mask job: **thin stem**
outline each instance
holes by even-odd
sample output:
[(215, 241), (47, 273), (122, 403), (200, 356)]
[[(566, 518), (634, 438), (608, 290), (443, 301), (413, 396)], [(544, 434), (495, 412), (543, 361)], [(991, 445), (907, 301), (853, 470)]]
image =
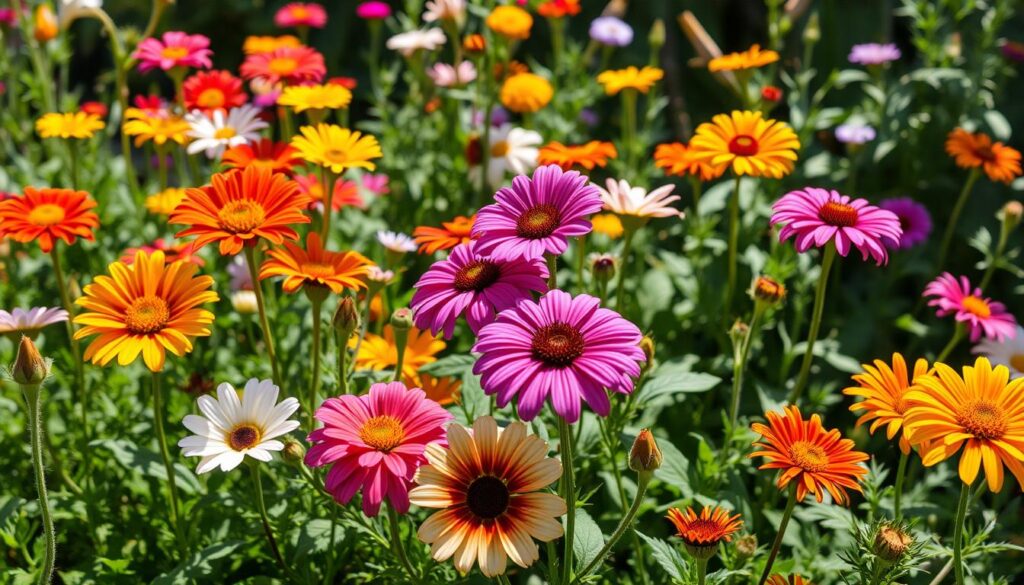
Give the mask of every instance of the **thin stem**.
[(47, 585), (51, 582), (54, 570), (56, 547), (53, 521), (49, 504), (45, 478), (45, 467), (42, 454), (43, 432), (41, 409), (41, 386), (37, 384), (21, 386), (25, 396), (29, 419), (32, 459), (40, 510), (43, 526), (43, 536), (45, 545), (43, 563), (38, 583)]
[(546, 254), (547, 268), (549, 273), (548, 280), (548, 289), (553, 291), (557, 286), (557, 257), (552, 254)]
[(274, 534), (266, 508), (259, 467), (258, 463), (253, 462), (249, 465), (254, 485), (257, 505), (265, 535), (274, 557), (288, 580), (292, 580), (292, 574), (281, 552)]
[(999, 238), (991, 259), (980, 282), (979, 286), (983, 291), (991, 281), (997, 266), (1001, 260), (1006, 248), (1011, 229), (1004, 219), (1001, 225)]
[(312, 314), (313, 318), (312, 331), (312, 363), (311, 382), (309, 392), (308, 417), (308, 427), (311, 431), (315, 429), (315, 420), (314, 415), (317, 404), (317, 399), (320, 383), (321, 355), (321, 314), (322, 300), (312, 300)]
[(791, 481), (790, 484), (787, 504), (768, 558), (765, 567), (759, 580), (759, 585), (764, 585), (771, 573), (771, 569), (780, 549), (785, 532), (794, 510), (797, 499), (796, 495), (798, 485), (798, 481)]
[(70, 139), (68, 141), (71, 189), (76, 190), (79, 188), (78, 169), (78, 139)]
[(796, 384), (788, 400), (791, 404), (795, 404), (800, 397), (807, 383), (813, 358), (813, 348), (819, 333), (822, 317), (830, 270), (836, 255), (835, 245), (829, 243), (825, 250), (815, 295), (814, 307), (805, 352)]
[(749, 351), (760, 325), (760, 320), (766, 307), (763, 302), (755, 301), (755, 306), (750, 325), (742, 342), (739, 358), (734, 364), (734, 374), (730, 413), (730, 435), (736, 426), (741, 398), (743, 376), (748, 359)]
[(635, 89), (626, 88), (622, 92), (623, 118), (622, 128), (623, 134), (622, 140), (625, 153), (624, 160), (627, 174), (631, 174), (634, 168), (634, 157), (636, 150), (635, 146), (636, 140), (637, 116), (636, 111), (637, 93)]
[(397, 511), (388, 503), (387, 509), (392, 549), (398, 558), (405, 571), (409, 576), (413, 583), (419, 582), (419, 577), (412, 565), (407, 555), (404, 543), (402, 542), (399, 528)]
[(625, 306), (625, 286), (624, 286), (626, 270), (629, 254), (630, 254), (635, 233), (635, 229), (626, 228), (623, 238), (623, 247), (618, 268), (616, 284), (616, 304), (615, 308), (620, 314), (623, 313)]
[(162, 392), (159, 372), (152, 372), (152, 390), (154, 427), (168, 481), (169, 500), (171, 505), (173, 526), (177, 538), (182, 559), (188, 556), (188, 545), (183, 532), (175, 472), (167, 444), (163, 421), (164, 411)]
[(347, 349), (348, 338), (339, 334), (338, 339), (338, 357), (337, 361), (338, 371), (338, 394), (343, 395), (347, 394), (347, 368), (346, 363), (348, 348)]
[(254, 293), (256, 297), (260, 323), (271, 365), (274, 382), (284, 390), (284, 381), (281, 376), (275, 352), (272, 334), (266, 312), (262, 285), (258, 277), (255, 255), (255, 246), (246, 245), (244, 250), (253, 286)]
[(394, 341), (396, 346), (396, 363), (393, 381), (402, 381), (403, 377), (403, 370), (404, 360), (408, 338), (408, 329), (402, 328), (397, 328), (393, 326)]
[(324, 210), (322, 216), (321, 234), (321, 239), (325, 248), (328, 244), (330, 233), (330, 228), (331, 216), (333, 208), (333, 188), (334, 176), (330, 169), (322, 167), (322, 178), (323, 202)]
[(895, 483), (894, 500), (894, 517), (896, 522), (900, 521), (902, 517), (902, 496), (906, 470), (909, 459), (908, 453), (902, 453), (899, 461)]
[(945, 265), (955, 231), (961, 214), (975, 183), (980, 175), (980, 171), (977, 167), (971, 170), (960, 193), (946, 227), (942, 241), (937, 267), (941, 270)]
[(641, 472), (638, 476), (637, 490), (632, 504), (610, 537), (594, 558), (572, 579), (574, 584), (580, 581), (598, 566), (631, 525), (637, 514), (641, 505), (652, 475), (650, 472)]
[(559, 416), (560, 448), (562, 452), (562, 477), (559, 488), (567, 507), (564, 542), (562, 583), (567, 585), (571, 580), (573, 561), (573, 547), (576, 499), (574, 482), (572, 434), (569, 423)]
[(706, 581), (706, 575), (707, 569), (708, 559), (697, 559), (697, 563), (698, 585), (705, 585)]
[(957, 323), (954, 333), (950, 340), (937, 357), (935, 361), (938, 362), (944, 362), (946, 358), (950, 355), (962, 339), (964, 334), (964, 328), (962, 324)]
[(584, 273), (586, 250), (586, 238), (583, 236), (577, 238), (576, 255), (576, 281), (577, 293), (583, 293), (585, 290)]
[(84, 363), (81, 357), (79, 341), (75, 336), (75, 330), (73, 322), (75, 314), (75, 307), (71, 299), (62, 265), (57, 242), (50, 251), (51, 260), (60, 298), (63, 306), (69, 317), (66, 323), (66, 327), (71, 349), (75, 373), (75, 385), (79, 402), (80, 414), (83, 435), (85, 439), (83, 449), (86, 461), (91, 463), (89, 441), (88, 411), (86, 406), (89, 402), (85, 383), (84, 370)]
[(957, 509), (954, 527), (953, 563), (956, 585), (964, 585), (965, 581), (962, 554), (963, 532), (970, 494), (971, 485), (963, 482)]
[(158, 181), (159, 189), (161, 192), (167, 189), (168, 183), (168, 173), (165, 146), (157, 145), (156, 149), (158, 168)]
[(724, 322), (728, 322), (737, 279), (738, 234), (739, 230), (739, 200), (742, 176), (738, 174), (735, 177), (734, 188), (728, 203), (729, 223), (728, 227), (727, 278), (727, 284), (722, 316)]
[(508, 577), (504, 573), (497, 576), (496, 579), (497, 582), (503, 585), (511, 585), (511, 584)]

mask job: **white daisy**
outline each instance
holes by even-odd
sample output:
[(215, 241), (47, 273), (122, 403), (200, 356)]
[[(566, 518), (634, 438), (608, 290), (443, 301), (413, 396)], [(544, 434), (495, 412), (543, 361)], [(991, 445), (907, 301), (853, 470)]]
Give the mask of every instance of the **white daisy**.
[(102, 9), (103, 0), (61, 0), (58, 5), (58, 22), (61, 28), (65, 28), (71, 24), (75, 19), (90, 16), (95, 11)]
[(423, 20), (427, 22), (444, 21), (452, 21), (461, 26), (465, 20), (466, 14), (466, 0), (431, 0), (426, 2)]
[[(496, 186), (502, 182), (506, 172), (510, 170), (516, 174), (528, 174), (536, 167), (539, 151), (538, 147), (543, 141), (541, 135), (535, 131), (514, 127), (510, 124), (504, 124), (496, 128), (492, 128), (489, 137), (489, 150), (490, 156), (487, 169), (487, 180), (489, 185)], [(477, 177), (479, 170), (474, 170)]]
[(67, 321), (69, 315), (64, 309), (56, 308), (34, 307), (27, 310), (18, 307), (9, 312), (0, 309), (0, 334), (7, 333), (22, 333), (31, 336), (47, 325)]
[(235, 311), (240, 314), (255, 314), (258, 310), (257, 299), (254, 290), (239, 290), (231, 294), (231, 302)]
[(423, 30), (414, 30), (392, 36), (386, 41), (386, 48), (397, 51), (407, 58), (419, 50), (433, 51), (445, 44), (446, 38), (442, 30), (438, 28), (431, 28)]
[(624, 180), (617, 180), (609, 178), (606, 182), (607, 189), (598, 187), (604, 208), (619, 215), (632, 216), (643, 218), (658, 217), (684, 217), (683, 212), (671, 206), (673, 202), (680, 200), (680, 196), (672, 194), (674, 185), (665, 185), (654, 190), (649, 193), (641, 187), (634, 187)]
[(376, 236), (379, 243), (389, 250), (398, 253), (406, 253), (416, 251), (417, 245), (411, 237), (405, 234), (396, 232), (382, 230), (377, 232)]
[(1015, 335), (1012, 339), (1007, 338), (1002, 341), (996, 341), (992, 339), (984, 339), (972, 348), (972, 353), (983, 355), (988, 358), (993, 365), (1003, 365), (1010, 370), (1011, 379), (1024, 377), (1024, 327), (1018, 324)]
[(196, 109), (185, 117), (191, 128), (187, 135), (194, 139), (187, 148), (189, 155), (204, 151), (206, 156), (211, 159), (219, 157), (225, 149), (245, 144), (260, 139), (259, 131), (268, 127), (268, 123), (258, 117), (262, 110), (247, 104), (231, 110), (225, 118), (224, 111), (217, 109), (209, 117)]
[(219, 466), (222, 471), (229, 471), (241, 464), (246, 455), (260, 461), (270, 461), (272, 451), (282, 451), (284, 443), (275, 439), (292, 431), (299, 426), (299, 422), (288, 419), (299, 407), (298, 400), (290, 397), (277, 404), (279, 388), (270, 381), (253, 378), (246, 383), (243, 393), (237, 392), (231, 384), (223, 383), (218, 386), (216, 399), (211, 396), (199, 396), (197, 403), (204, 416), (188, 415), (182, 420), (185, 427), (197, 434), (186, 437), (177, 443), (187, 457), (197, 456), (202, 458), (195, 471), (200, 474), (210, 471)]

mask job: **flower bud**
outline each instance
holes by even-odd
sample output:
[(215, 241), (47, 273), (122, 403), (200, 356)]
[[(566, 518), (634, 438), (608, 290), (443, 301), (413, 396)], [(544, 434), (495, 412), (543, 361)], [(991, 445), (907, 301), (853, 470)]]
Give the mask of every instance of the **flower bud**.
[(643, 428), (637, 436), (631, 448), (628, 462), (630, 469), (639, 473), (650, 473), (660, 468), (663, 460), (663, 456), (652, 434), (649, 429)]
[(657, 51), (665, 44), (666, 32), (664, 23), (662, 19), (656, 19), (651, 27), (648, 36), (648, 41), (653, 52)]
[(258, 310), (256, 295), (253, 290), (239, 290), (231, 294), (231, 302), (235, 311), (240, 314), (255, 314)]
[(646, 357), (644, 364), (641, 365), (641, 370), (642, 374), (647, 372), (653, 366), (654, 362), (656, 346), (652, 336), (646, 335), (640, 340), (640, 348)]
[(729, 336), (734, 348), (740, 348), (747, 336), (750, 330), (749, 325), (743, 322), (739, 319), (737, 319), (729, 330)]
[(804, 33), (804, 41), (810, 43), (815, 43), (819, 41), (821, 37), (821, 30), (817, 12), (813, 12), (809, 17), (805, 26)]
[(322, 303), (330, 295), (330, 288), (323, 285), (312, 283), (308, 283), (303, 286), (303, 291), (308, 299), (313, 303)]
[(484, 38), (481, 34), (471, 34), (466, 37), (463, 42), (463, 49), (469, 54), (475, 56), (483, 53), (486, 49), (486, 42)]
[(883, 561), (887, 563), (894, 563), (900, 559), (907, 551), (913, 543), (913, 537), (897, 526), (884, 524), (879, 529), (876, 535), (874, 543), (874, 553)]
[(768, 305), (773, 306), (782, 301), (786, 295), (786, 289), (783, 284), (769, 277), (763, 276), (759, 276), (755, 282), (752, 291), (752, 295), (755, 300), (767, 303)]
[(42, 383), (49, 373), (50, 365), (39, 353), (35, 345), (29, 337), (22, 335), (15, 360), (11, 367), (11, 376), (16, 383), (23, 386), (36, 386)]
[(346, 339), (360, 326), (360, 319), (354, 297), (346, 296), (340, 300), (333, 316), (332, 323), (336, 331)]
[(615, 276), (616, 270), (616, 262), (614, 257), (609, 254), (599, 254), (591, 256), (591, 271), (595, 281), (599, 281), (603, 283), (609, 282)]
[(294, 464), (300, 464), (304, 459), (306, 452), (306, 448), (298, 441), (291, 438), (284, 439), (284, 447), (282, 450), (282, 457), (287, 463)]
[(755, 556), (758, 548), (758, 543), (756, 535), (752, 534), (746, 534), (737, 539), (735, 544), (735, 548), (738, 558), (746, 560)]
[(41, 4), (35, 10), (34, 17), (33, 36), (39, 43), (44, 43), (53, 39), (58, 35), (58, 24), (57, 19), (51, 7), (47, 4)]
[(413, 312), (408, 308), (401, 308), (394, 311), (391, 316), (390, 323), (395, 331), (408, 331), (413, 325)]
[(1019, 201), (1014, 200), (1006, 203), (1001, 211), (1002, 219), (1008, 233), (1019, 225), (1024, 214), (1024, 205)]
[(761, 90), (761, 97), (763, 101), (770, 103), (776, 103), (781, 100), (783, 93), (779, 87), (771, 85), (766, 85)]

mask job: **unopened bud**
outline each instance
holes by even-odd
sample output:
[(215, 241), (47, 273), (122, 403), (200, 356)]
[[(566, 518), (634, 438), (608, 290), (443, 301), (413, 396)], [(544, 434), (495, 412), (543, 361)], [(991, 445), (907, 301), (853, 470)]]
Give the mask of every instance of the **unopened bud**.
[(890, 525), (882, 525), (879, 529), (876, 535), (874, 545), (874, 553), (882, 560), (888, 563), (894, 563), (900, 559), (907, 551), (913, 543), (913, 538), (908, 533), (896, 526)]
[(804, 40), (809, 43), (815, 43), (819, 41), (821, 37), (821, 30), (817, 12), (813, 12), (808, 20), (804, 30)]
[(746, 534), (737, 539), (735, 545), (735, 549), (738, 557), (742, 559), (748, 559), (754, 557), (756, 554), (758, 543), (756, 535), (752, 534)]
[(781, 89), (776, 86), (768, 85), (761, 88), (761, 96), (763, 101), (770, 103), (776, 103), (781, 100), (783, 93)]
[(648, 41), (652, 50), (653, 51), (657, 51), (665, 44), (666, 32), (664, 23), (662, 19), (656, 19), (651, 27), (648, 36)]
[(640, 347), (645, 357), (645, 363), (641, 365), (641, 371), (644, 373), (651, 368), (654, 364), (656, 346), (652, 336), (646, 335), (640, 340)]
[(734, 346), (740, 347), (745, 339), (749, 331), (749, 325), (737, 319), (729, 330), (729, 336)]
[(282, 456), (286, 462), (293, 464), (300, 464), (304, 459), (306, 452), (305, 447), (297, 440), (289, 438), (284, 441), (284, 447), (282, 450)]
[(484, 37), (480, 34), (471, 34), (466, 37), (463, 42), (463, 48), (469, 55), (478, 55), (483, 53), (486, 49), (486, 42)]
[(51, 7), (47, 4), (41, 4), (35, 8), (34, 19), (33, 36), (39, 43), (44, 43), (55, 38), (58, 33), (58, 21)]
[(395, 331), (408, 331), (413, 325), (413, 312), (408, 308), (401, 308), (394, 311), (391, 316), (390, 323)]
[(255, 314), (258, 310), (257, 299), (254, 290), (239, 290), (231, 294), (231, 302), (234, 310), (240, 314)]
[(614, 276), (616, 272), (616, 262), (614, 257), (609, 254), (598, 254), (591, 257), (591, 271), (595, 280), (604, 283), (609, 282)]
[(628, 462), (630, 469), (639, 473), (650, 473), (660, 468), (663, 460), (663, 456), (650, 430), (645, 428), (640, 431), (635, 440), (631, 448)]
[(1008, 232), (1013, 230), (1019, 225), (1024, 214), (1024, 205), (1019, 201), (1014, 200), (1006, 203), (1001, 212), (1002, 216), (1002, 220), (1006, 226)]
[(360, 319), (354, 297), (346, 296), (340, 300), (333, 316), (332, 323), (336, 331), (346, 339), (360, 326)]
[(15, 360), (11, 367), (11, 376), (16, 383), (23, 386), (36, 386), (42, 383), (49, 373), (50, 367), (48, 361), (41, 356), (32, 340), (26, 336), (22, 336)]
[(783, 284), (769, 277), (763, 276), (759, 276), (753, 285), (752, 294), (755, 300), (761, 301), (771, 305), (776, 305), (784, 299), (786, 295), (786, 289)]

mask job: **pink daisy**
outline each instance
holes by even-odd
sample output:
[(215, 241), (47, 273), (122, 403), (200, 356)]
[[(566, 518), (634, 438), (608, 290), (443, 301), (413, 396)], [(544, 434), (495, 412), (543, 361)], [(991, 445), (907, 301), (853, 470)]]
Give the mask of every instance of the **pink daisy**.
[(591, 222), (584, 217), (600, 210), (603, 205), (597, 188), (590, 184), (588, 178), (575, 171), (566, 172), (556, 165), (537, 167), (532, 178), (522, 175), (515, 177), (511, 187), (502, 188), (495, 195), (496, 202), (479, 210), (471, 233), (478, 242), (476, 250), (479, 254), (499, 259), (526, 258), (539, 258), (546, 253), (559, 255), (568, 247), (568, 238), (587, 234), (592, 230)]
[(937, 316), (942, 317), (953, 314), (957, 322), (964, 323), (969, 329), (971, 342), (977, 342), (983, 333), (985, 338), (997, 341), (1014, 338), (1016, 334), (1016, 321), (1003, 304), (984, 297), (981, 288), (977, 287), (972, 288), (967, 276), (962, 276), (958, 279), (948, 272), (944, 273), (928, 284), (924, 291), (926, 297), (934, 297), (927, 305), (937, 307)]
[(68, 321), (68, 314), (66, 310), (59, 308), (34, 307), (27, 310), (15, 307), (11, 312), (0, 310), (0, 334), (9, 333), (18, 333), (34, 337), (42, 328), (55, 323)]
[(415, 314), (415, 325), (421, 329), (429, 329), (435, 335), (443, 329), (445, 338), (451, 338), (458, 317), (465, 314), (468, 325), (474, 333), (493, 321), (496, 313), (515, 306), (522, 299), (532, 299), (532, 291), (546, 292), (548, 271), (542, 258), (499, 260), (481, 256), (474, 251), (475, 241), (455, 246), (447, 259), (435, 262), (416, 284), (416, 291), (410, 304)]
[(779, 234), (780, 242), (794, 235), (796, 250), (803, 253), (812, 246), (822, 247), (833, 241), (838, 253), (845, 257), (852, 247), (857, 247), (865, 261), (870, 255), (878, 265), (887, 264), (888, 256), (885, 240), (900, 243), (902, 232), (899, 219), (894, 213), (869, 204), (864, 198), (852, 199), (833, 190), (811, 187), (786, 193), (773, 206), (774, 213), (770, 225), (785, 224)]
[(311, 3), (293, 2), (284, 6), (277, 11), (274, 18), (275, 25), (284, 28), (307, 27), (320, 29), (326, 25), (327, 19), (327, 14), (323, 7), (319, 4)]
[(516, 395), (520, 419), (533, 420), (549, 395), (555, 412), (571, 424), (580, 418), (581, 398), (598, 414), (606, 417), (611, 409), (607, 389), (624, 394), (631, 393), (645, 357), (639, 346), (642, 336), (638, 328), (612, 310), (601, 308), (599, 299), (585, 294), (574, 297), (561, 290), (551, 290), (537, 302), (527, 299), (500, 313), (495, 321), (481, 328), (473, 351), (481, 354), (473, 369), (474, 373), (481, 375), (481, 383), (486, 394), (497, 394), (497, 404), (503, 408)]
[(175, 68), (209, 68), (213, 65), (210, 59), (212, 52), (209, 48), (210, 39), (202, 34), (191, 35), (177, 30), (163, 33), (162, 39), (148, 38), (142, 41), (138, 46), (132, 57), (139, 60), (138, 68), (142, 73), (158, 68), (165, 71)]
[(409, 505), (408, 493), (415, 472), (426, 460), (424, 453), (427, 444), (445, 440), (445, 425), (453, 416), (437, 403), (426, 398), (425, 392), (418, 388), (409, 389), (401, 382), (372, 384), (368, 393), (360, 396), (346, 395), (327, 399), (314, 414), (325, 425), (309, 434), (308, 440), (314, 443), (306, 455), (305, 464), (315, 467), (331, 465), (325, 480), (325, 487), (340, 504), (347, 504), (362, 487), (364, 514), (375, 517), (384, 498), (400, 513), (408, 512)]

